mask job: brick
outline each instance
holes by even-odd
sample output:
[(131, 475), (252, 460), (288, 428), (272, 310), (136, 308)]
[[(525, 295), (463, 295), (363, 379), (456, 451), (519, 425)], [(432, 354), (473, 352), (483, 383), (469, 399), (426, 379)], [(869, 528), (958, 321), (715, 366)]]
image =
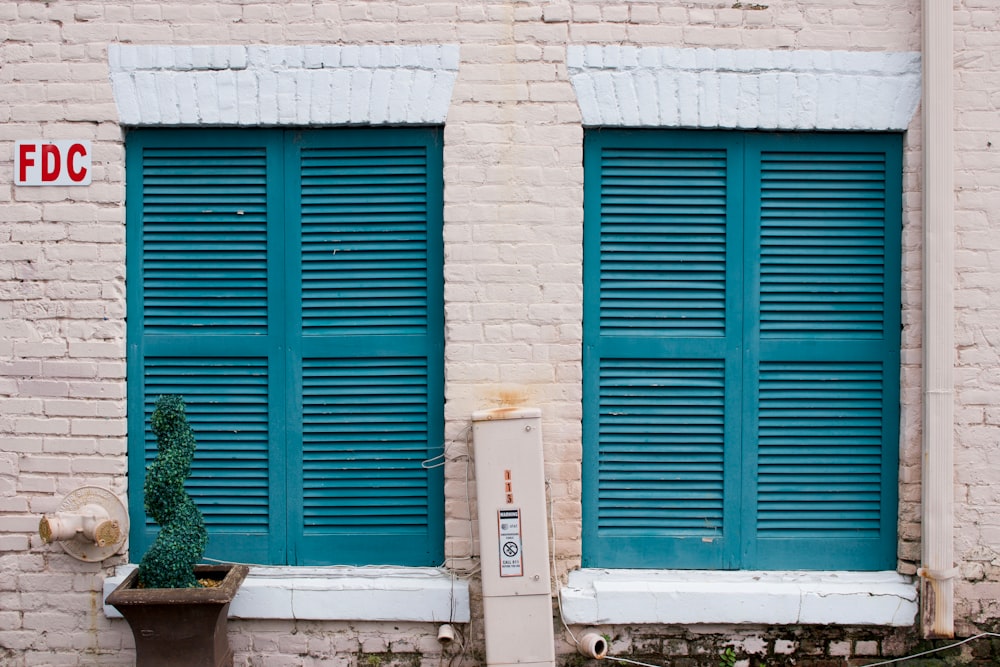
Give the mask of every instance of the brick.
[(70, 433), (75, 436), (122, 436), (126, 434), (126, 425), (125, 420), (121, 419), (116, 420), (104, 419), (89, 419), (75, 418), (71, 420)]
[[(38, 517), (28, 516), (0, 516), (0, 533), (36, 533), (38, 526)], [(27, 535), (23, 536), (27, 541)]]
[[(9, 552), (7, 551), (19, 552), (27, 550), (30, 545), (28, 535), (8, 535), (0, 534), (0, 552)], [(37, 522), (34, 522), (35, 528), (37, 530)]]
[(0, 631), (0, 646), (13, 651), (24, 651), (32, 647), (37, 634), (35, 631), (27, 630), (19, 630), (17, 631)]
[(19, 612), (5, 611), (0, 611), (0, 632), (6, 631), (17, 630), (21, 629), (21, 616)]
[[(101, 381), (97, 382), (77, 381), (69, 381), (69, 396), (77, 398), (87, 398), (120, 399), (125, 397), (126, 389), (124, 382), (115, 382)], [(114, 371), (102, 376), (110, 379), (123, 377), (118, 372)]]
[(125, 474), (127, 467), (125, 461), (119, 458), (75, 457), (72, 460), (72, 473), (80, 475), (100, 474), (105, 475), (116, 476)]
[(877, 656), (879, 653), (879, 641), (867, 641), (857, 641), (855, 644), (855, 654), (859, 656)]
[(20, 460), (20, 471), (27, 472), (61, 474), (70, 472), (70, 460), (62, 457), (24, 456)]
[[(38, 477), (26, 475), (20, 475), (17, 480), (17, 488), (19, 492), (26, 493), (54, 493), (56, 489), (56, 480), (50, 477)], [(3, 480), (0, 480), (0, 494), (2, 494), (2, 484)]]
[(124, 354), (123, 344), (118, 342), (111, 343), (99, 342), (70, 342), (69, 347), (69, 356), (76, 358), (121, 358)]
[(0, 512), (7, 512), (11, 513), (26, 512), (28, 511), (28, 504), (26, 499), (22, 497), (0, 497)]
[(22, 380), (18, 383), (19, 387), (19, 391), (23, 394), (40, 397), (67, 396), (69, 391), (69, 385), (66, 381), (46, 380)]
[(18, 433), (33, 434), (65, 434), (69, 432), (69, 420), (60, 418), (38, 418), (22, 417), (14, 420), (14, 427)]
[(829, 655), (834, 656), (850, 656), (852, 650), (851, 641), (831, 641), (829, 647)]
[(76, 615), (54, 612), (24, 612), (22, 619), (22, 626), (24, 629), (33, 630), (40, 632), (65, 632), (74, 630), (79, 627), (79, 621), (80, 617)]
[[(23, 437), (25, 438), (10, 438), (5, 440), (5, 446), (9, 451), (24, 453), (40, 453), (44, 452), (53, 453), (59, 452), (64, 453), (80, 451), (69, 445), (65, 447), (51, 445), (52, 439), (36, 438)], [(60, 440), (55, 440), (55, 442), (63, 442)]]

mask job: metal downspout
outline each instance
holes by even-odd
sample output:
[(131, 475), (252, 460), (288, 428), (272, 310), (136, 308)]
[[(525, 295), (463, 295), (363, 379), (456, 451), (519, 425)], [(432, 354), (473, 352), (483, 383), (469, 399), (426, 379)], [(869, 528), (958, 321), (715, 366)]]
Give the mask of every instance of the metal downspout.
[(922, 512), (921, 623), (924, 637), (954, 637), (954, 589), (953, 502), (954, 391), (953, 386), (954, 340), (953, 287), (954, 283), (953, 64), (953, 8), (951, 0), (922, 0), (923, 36), (923, 226), (924, 339), (923, 344), (924, 395), (922, 480)]

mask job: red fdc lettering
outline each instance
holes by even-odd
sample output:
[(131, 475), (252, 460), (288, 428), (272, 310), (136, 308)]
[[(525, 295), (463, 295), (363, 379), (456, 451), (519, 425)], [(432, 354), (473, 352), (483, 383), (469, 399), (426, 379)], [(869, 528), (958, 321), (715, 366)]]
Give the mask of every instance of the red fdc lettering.
[(41, 181), (48, 182), (54, 181), (58, 178), (60, 169), (60, 156), (57, 146), (50, 144), (43, 144), (41, 154)]
[(77, 158), (86, 155), (86, 149), (82, 144), (76, 143), (71, 146), (67, 155), (67, 168), (70, 179), (76, 182), (80, 182), (84, 180), (87, 174), (87, 168), (77, 166)]
[(92, 175), (91, 142), (84, 140), (50, 140), (20, 141), (16, 142), (15, 157), (15, 168), (16, 184), (29, 186), (88, 185)]
[(27, 180), (27, 171), (29, 166), (34, 166), (35, 162), (29, 155), (35, 153), (35, 146), (32, 144), (20, 144), (20, 162), (19, 179), (22, 183)]

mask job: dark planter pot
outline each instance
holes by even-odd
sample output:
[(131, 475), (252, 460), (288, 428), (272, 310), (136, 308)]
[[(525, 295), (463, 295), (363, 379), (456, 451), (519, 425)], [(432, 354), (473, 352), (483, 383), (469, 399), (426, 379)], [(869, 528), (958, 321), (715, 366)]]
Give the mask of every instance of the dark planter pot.
[(233, 665), (233, 653), (229, 646), (227, 631), (227, 617), (230, 604), (249, 569), (246, 565), (222, 565), (218, 566), (197, 566), (195, 570), (197, 577), (222, 580), (221, 586), (215, 587), (172, 589), (149, 589), (135, 588), (138, 570), (132, 572), (107, 598), (107, 602), (119, 610), (130, 625), (135, 641), (138, 667), (227, 667)]

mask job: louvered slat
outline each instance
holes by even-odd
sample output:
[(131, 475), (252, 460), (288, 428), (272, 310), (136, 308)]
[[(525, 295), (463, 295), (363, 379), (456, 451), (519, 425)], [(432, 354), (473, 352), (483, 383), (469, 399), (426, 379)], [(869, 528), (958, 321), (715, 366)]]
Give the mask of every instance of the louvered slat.
[(883, 371), (880, 363), (771, 362), (761, 364), (759, 399), (757, 530), (762, 537), (823, 536), (859, 536), (879, 533), (882, 507)]
[(427, 325), (428, 274), (427, 183), (426, 148), (425, 147), (310, 148), (301, 150), (302, 281), (302, 328), (307, 335), (347, 332), (358, 334), (404, 334), (425, 332)]
[(268, 451), (268, 376), (266, 359), (224, 360), (197, 359), (191, 360), (147, 358), (145, 372), (145, 458), (147, 466), (156, 454), (156, 442), (149, 425), (154, 404), (161, 394), (178, 394), (184, 397), (188, 419), (197, 440), (196, 453), (187, 487), (204, 515), (207, 526), (255, 532), (267, 531), (269, 510)]
[(638, 530), (677, 535), (717, 535), (722, 528), (724, 475), (723, 469), (725, 381), (724, 365), (717, 361), (618, 360), (605, 358), (601, 363), (599, 428), (601, 447), (599, 467), (598, 529), (608, 534)]
[(267, 177), (265, 148), (257, 147), (215, 149), (146, 147), (142, 156), (142, 266), (144, 331), (149, 334), (190, 333), (262, 333), (267, 327)]
[(797, 153), (772, 151), (761, 154), (761, 332), (763, 337), (832, 336), (843, 339), (882, 337), (884, 329), (885, 240), (886, 170), (884, 153), (815, 152)]
[(304, 518), (306, 531), (348, 530), (354, 532), (375, 527), (382, 533), (426, 525), (428, 517), (428, 471), (420, 464), (427, 458), (428, 424), (427, 367), (425, 359), (340, 359), (306, 360), (303, 371), (303, 472)]
[(600, 190), (600, 330), (602, 334), (686, 336), (724, 335), (725, 319), (726, 225), (726, 151), (637, 148), (607, 148), (601, 153)]

